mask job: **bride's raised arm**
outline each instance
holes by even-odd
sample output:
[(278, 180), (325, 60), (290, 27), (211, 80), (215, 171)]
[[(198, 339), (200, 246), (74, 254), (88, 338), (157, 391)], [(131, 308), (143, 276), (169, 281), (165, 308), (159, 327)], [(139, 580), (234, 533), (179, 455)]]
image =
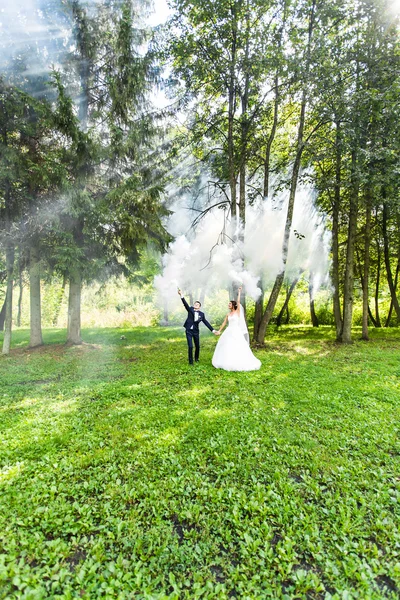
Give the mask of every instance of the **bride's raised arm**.
[(241, 294), (242, 286), (239, 286), (238, 290), (237, 301), (237, 308), (236, 310), (239, 315), (240, 313), (240, 307), (241, 309), (240, 298)]

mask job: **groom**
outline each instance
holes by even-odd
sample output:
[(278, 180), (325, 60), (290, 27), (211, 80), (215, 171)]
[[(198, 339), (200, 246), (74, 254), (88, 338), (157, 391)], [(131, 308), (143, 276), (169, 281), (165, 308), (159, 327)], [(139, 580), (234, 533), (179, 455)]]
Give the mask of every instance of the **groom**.
[(199, 361), (200, 346), (199, 327), (199, 323), (202, 322), (208, 327), (210, 331), (216, 335), (220, 335), (218, 331), (214, 330), (210, 324), (206, 319), (204, 313), (200, 309), (202, 304), (198, 301), (195, 302), (193, 307), (190, 307), (182, 295), (182, 292), (179, 288), (178, 293), (188, 313), (187, 318), (183, 326), (185, 327), (188, 346), (188, 354), (189, 364), (193, 365), (193, 341), (195, 346), (195, 362)]

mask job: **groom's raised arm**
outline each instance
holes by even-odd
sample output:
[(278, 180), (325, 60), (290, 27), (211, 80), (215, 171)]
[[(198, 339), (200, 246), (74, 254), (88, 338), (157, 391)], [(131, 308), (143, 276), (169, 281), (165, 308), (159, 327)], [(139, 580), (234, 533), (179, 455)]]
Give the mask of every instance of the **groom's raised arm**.
[(190, 308), (186, 301), (186, 299), (180, 294), (182, 302), (184, 305), (187, 311), (189, 312)]

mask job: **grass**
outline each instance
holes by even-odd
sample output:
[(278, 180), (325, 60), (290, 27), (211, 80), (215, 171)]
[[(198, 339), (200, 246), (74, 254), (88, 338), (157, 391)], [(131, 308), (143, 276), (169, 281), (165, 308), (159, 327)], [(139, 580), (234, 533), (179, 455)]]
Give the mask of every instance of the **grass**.
[(64, 347), (64, 331), (45, 331), (46, 346), (33, 351), (26, 348), (28, 332), (16, 331), (12, 354), (0, 358), (0, 597), (32, 599), (56, 598), (213, 599), (398, 599), (400, 591), (399, 475), (400, 437), (400, 332), (393, 330), (373, 332), (372, 340), (345, 347), (334, 345), (332, 329), (285, 328), (269, 334), (265, 349), (255, 352), (262, 362), (262, 370), (250, 373), (229, 373), (212, 369), (211, 358), (216, 339), (203, 331), (201, 364), (190, 368), (186, 363), (186, 346), (182, 328), (121, 330), (109, 329), (85, 330), (83, 347)]

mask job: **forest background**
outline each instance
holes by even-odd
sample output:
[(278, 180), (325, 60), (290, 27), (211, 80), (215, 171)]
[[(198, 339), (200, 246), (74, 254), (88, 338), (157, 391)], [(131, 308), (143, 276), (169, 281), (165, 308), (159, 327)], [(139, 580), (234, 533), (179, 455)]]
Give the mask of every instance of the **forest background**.
[[(399, 272), (400, 49), (398, 0), (171, 0), (168, 13), (156, 13), (142, 0), (0, 0), (0, 320), (3, 349), (0, 364), (0, 598), (43, 600), (49, 598), (140, 598), (151, 600), (255, 598), (337, 600), (398, 600), (400, 587)], [(247, 315), (260, 370), (234, 373), (211, 366), (217, 338), (203, 331), (200, 364), (188, 365), (178, 285), (190, 300), (201, 300), (209, 320), (219, 325), (229, 298), (243, 282)]]
[(334, 325), (338, 342), (352, 342), (351, 325), (362, 325), (362, 338), (368, 339), (368, 328), (398, 325), (400, 312), (397, 290), (400, 266), (399, 157), (399, 85), (400, 81), (399, 4), (387, 0), (272, 2), (253, 0), (171, 2), (167, 21), (155, 26), (148, 20), (153, 7), (141, 2), (30, 0), (3, 11), (1, 58), (0, 270), (1, 286), (0, 328), (4, 329), (3, 353), (10, 350), (12, 326), (30, 327), (30, 346), (42, 345), (42, 326), (67, 326), (67, 342), (81, 343), (81, 326), (176, 324), (182, 319), (176, 289), (179, 284), (192, 299), (200, 298), (212, 320), (222, 319), (228, 297), (241, 282), (245, 284), (248, 321), (255, 341), (262, 345), (271, 323), (305, 323)]

